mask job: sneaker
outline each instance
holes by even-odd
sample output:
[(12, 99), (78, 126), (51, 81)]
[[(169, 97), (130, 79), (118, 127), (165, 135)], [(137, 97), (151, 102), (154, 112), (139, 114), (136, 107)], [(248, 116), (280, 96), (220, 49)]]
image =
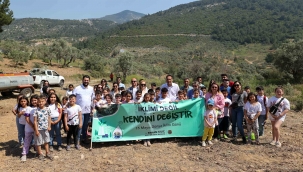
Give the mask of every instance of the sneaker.
[(205, 141), (202, 141), (202, 147), (205, 147), (206, 145)]
[(144, 146), (147, 146), (147, 141), (144, 141)]
[(224, 139), (228, 139), (228, 136), (224, 134), (223, 137)]
[(218, 142), (218, 139), (216, 138), (212, 141), (217, 142)]
[(54, 148), (53, 150), (53, 146), (50, 146), (49, 148), (50, 152), (53, 152)]
[(80, 150), (80, 145), (76, 145), (75, 148), (78, 150)]
[(209, 145), (213, 145), (213, 144), (209, 139), (208, 143)]
[(39, 160), (44, 160), (44, 155), (42, 154), (41, 153), (38, 157)]
[(69, 151), (70, 151), (70, 145), (67, 145), (66, 150)]
[(21, 160), (23, 162), (25, 162), (27, 157), (25, 156), (27, 155), (22, 155)]
[(60, 146), (58, 146), (58, 151), (61, 151), (62, 149), (62, 147)]
[(243, 144), (247, 144), (247, 140), (246, 137), (242, 137), (242, 142)]
[(280, 142), (278, 140), (275, 144), (276, 147), (281, 147), (282, 146)]
[(276, 141), (272, 140), (270, 143), (270, 145), (276, 146), (274, 145), (276, 145)]
[(150, 148), (151, 144), (150, 141), (147, 141), (147, 146), (149, 146)]
[(54, 158), (50, 153), (45, 155), (47, 156), (46, 157), (50, 159), (51, 160), (55, 159)]

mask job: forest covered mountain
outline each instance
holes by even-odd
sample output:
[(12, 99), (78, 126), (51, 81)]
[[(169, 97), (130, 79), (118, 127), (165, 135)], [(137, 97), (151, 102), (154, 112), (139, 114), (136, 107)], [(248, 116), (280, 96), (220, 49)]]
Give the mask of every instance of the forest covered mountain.
[[(81, 43), (78, 47), (92, 47), (98, 49), (107, 49), (118, 44), (124, 44), (130, 46), (135, 46), (152, 47), (159, 44), (171, 48), (181, 46), (189, 42), (195, 41), (198, 38), (194, 36), (185, 38), (180, 35), (178, 39), (174, 34), (210, 35), (215, 40), (232, 44), (260, 43), (267, 44), (277, 44), (283, 42), (288, 39), (298, 39), (303, 38), (303, 4), (301, 0), (204, 0), (176, 6), (164, 11), (161, 11), (151, 15), (147, 15), (138, 20), (131, 21), (117, 26), (103, 33), (96, 37)], [(161, 35), (161, 37), (151, 37), (147, 38), (143, 35)]]
[(107, 20), (112, 21), (116, 23), (120, 23), (119, 24), (134, 20), (137, 20), (143, 17), (144, 16), (146, 15), (144, 14), (128, 10), (124, 10), (124, 11), (114, 14), (105, 16), (99, 19), (103, 20)]
[(22, 41), (27, 40), (45, 38), (59, 38), (64, 37), (77, 38), (93, 36), (116, 26), (117, 24), (111, 21), (96, 19), (72, 20), (62, 20), (42, 18), (24, 18), (22, 19), (16, 19), (8, 26), (3, 27), (4, 31), (0, 35), (1, 40), (5, 39), (22, 40)]

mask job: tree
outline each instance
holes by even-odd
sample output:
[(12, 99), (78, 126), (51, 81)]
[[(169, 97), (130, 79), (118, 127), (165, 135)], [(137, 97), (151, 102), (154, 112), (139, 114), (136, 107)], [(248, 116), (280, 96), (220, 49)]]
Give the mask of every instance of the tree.
[(40, 58), (44, 60), (42, 61), (49, 63), (49, 65), (53, 66), (52, 65), (52, 60), (56, 57), (55, 53), (51, 51), (50, 47), (46, 45), (40, 45), (38, 48), (37, 54), (38, 58)]
[(28, 62), (29, 58), (29, 53), (25, 51), (17, 50), (12, 50), (8, 55), (9, 58), (11, 58), (15, 65), (16, 66), (18, 66), (21, 62), (21, 64), (25, 62), (26, 63)]
[(13, 12), (9, 9), (10, 3), (10, 1), (8, 0), (0, 0), (0, 34), (3, 31), (2, 26), (11, 24), (11, 23), (13, 20)]
[(97, 78), (102, 76), (104, 74), (105, 64), (101, 58), (101, 57), (97, 55), (93, 55), (89, 57), (84, 59), (84, 70), (86, 70), (90, 71), (90, 72), (92, 76)]
[(284, 72), (292, 77), (294, 83), (295, 82), (301, 82), (301, 80), (303, 76), (303, 41), (302, 41), (300, 42), (299, 42), (284, 44), (272, 55), (274, 59), (274, 64), (281, 74)]
[(124, 83), (127, 75), (128, 74), (129, 74), (131, 70), (132, 66), (132, 64), (133, 54), (132, 54), (128, 52), (123, 52), (125, 53), (120, 53), (118, 58), (119, 58), (117, 63), (118, 71), (123, 73), (123, 81)]

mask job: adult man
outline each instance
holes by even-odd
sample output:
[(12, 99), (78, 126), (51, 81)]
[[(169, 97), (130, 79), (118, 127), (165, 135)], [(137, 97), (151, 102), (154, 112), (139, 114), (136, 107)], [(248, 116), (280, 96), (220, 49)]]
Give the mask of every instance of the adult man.
[(136, 78), (132, 78), (131, 81), (131, 87), (128, 88), (128, 92), (129, 90), (132, 94), (133, 100), (136, 96), (136, 93), (138, 89), (138, 85), (137, 80)]
[(227, 99), (228, 97), (231, 101), (232, 98), (230, 93), (231, 87), (229, 85), (229, 80), (228, 79), (224, 79), (223, 82), (220, 87), (220, 90), (222, 90), (226, 89), (228, 93)]
[(91, 107), (92, 102), (92, 98), (94, 94), (94, 90), (93, 87), (89, 86), (90, 77), (88, 75), (84, 75), (82, 80), (82, 84), (78, 86), (73, 90), (73, 94), (76, 95), (76, 103), (81, 107), (82, 111), (82, 123), (83, 121), (82, 129), (79, 129), (78, 135), (78, 139), (80, 139), (80, 136), (82, 132), (82, 140), (86, 143), (88, 143), (87, 138), (87, 131), (88, 123), (90, 119)]
[[(229, 79), (228, 78), (227, 74), (221, 74), (221, 78), (223, 83), (225, 79)], [(232, 87), (234, 83), (233, 81), (229, 80), (229, 86)], [(222, 83), (221, 85), (223, 85)]]
[(189, 85), (189, 78), (185, 78), (184, 81), (184, 85), (179, 89), (183, 90), (187, 89), (187, 91), (194, 89), (193, 88), (193, 87)]
[(180, 89), (179, 88), (178, 84), (174, 83), (173, 84), (173, 79), (172, 75), (167, 75), (166, 78), (166, 83), (161, 86), (161, 90), (163, 88), (167, 88), (168, 90), (168, 97), (172, 102), (175, 101), (176, 97), (177, 99), (177, 94)]
[(121, 88), (121, 87), (125, 88), (125, 86), (121, 81), (121, 77), (117, 77), (116, 80), (118, 84), (118, 87)]
[(203, 77), (199, 76), (198, 75), (197, 80), (199, 83), (199, 87), (202, 88), (200, 87), (205, 87), (202, 82), (202, 78)]
[(192, 85), (193, 89), (187, 92), (187, 97), (188, 99), (192, 99), (194, 95), (194, 90), (197, 89), (199, 90), (199, 97), (202, 98), (203, 97), (203, 93), (200, 88), (199, 85), (201, 84), (197, 81), (194, 81)]

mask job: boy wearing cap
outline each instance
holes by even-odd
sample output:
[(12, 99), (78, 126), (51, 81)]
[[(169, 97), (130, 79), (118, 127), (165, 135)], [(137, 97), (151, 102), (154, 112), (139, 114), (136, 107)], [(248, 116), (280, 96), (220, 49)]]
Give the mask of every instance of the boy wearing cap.
[(258, 118), (259, 130), (259, 136), (263, 136), (264, 132), (264, 126), (266, 119), (267, 121), (268, 115), (268, 109), (266, 107), (268, 103), (268, 99), (264, 94), (264, 88), (262, 86), (258, 86), (257, 88), (256, 86), (256, 91), (258, 95), (257, 96), (257, 100), (261, 105), (262, 109), (261, 113)]
[(202, 139), (202, 146), (205, 147), (206, 145), (206, 139), (208, 143), (210, 145), (214, 144), (211, 142), (217, 120), (217, 116), (215, 111), (214, 108), (214, 103), (215, 103), (213, 99), (209, 99), (207, 102), (207, 109), (204, 115), (204, 133)]

